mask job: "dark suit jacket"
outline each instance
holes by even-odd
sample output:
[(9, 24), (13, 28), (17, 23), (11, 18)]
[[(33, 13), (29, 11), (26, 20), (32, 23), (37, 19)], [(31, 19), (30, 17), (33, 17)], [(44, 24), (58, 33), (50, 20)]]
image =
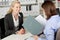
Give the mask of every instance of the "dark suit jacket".
[[(15, 33), (15, 28), (13, 20), (12, 13), (10, 13), (6, 15), (4, 19), (5, 27), (5, 35), (7, 36), (12, 34)], [(22, 26), (23, 22), (23, 14), (22, 13), (18, 13), (20, 14), (19, 19), (19, 27), (18, 25), (19, 29), (17, 30), (19, 30), (24, 27)]]

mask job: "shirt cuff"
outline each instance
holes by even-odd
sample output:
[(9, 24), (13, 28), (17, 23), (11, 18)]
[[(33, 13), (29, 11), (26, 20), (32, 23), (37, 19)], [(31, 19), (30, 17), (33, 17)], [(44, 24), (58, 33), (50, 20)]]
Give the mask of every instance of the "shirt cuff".
[(38, 38), (38, 40), (41, 40), (41, 38)]

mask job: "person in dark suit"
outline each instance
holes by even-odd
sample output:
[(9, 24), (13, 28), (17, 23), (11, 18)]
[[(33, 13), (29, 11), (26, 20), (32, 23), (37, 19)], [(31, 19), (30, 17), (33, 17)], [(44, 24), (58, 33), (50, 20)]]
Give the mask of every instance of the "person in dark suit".
[(5, 27), (5, 34), (6, 36), (10, 35), (14, 33), (20, 34), (24, 34), (25, 32), (23, 25), (22, 27), (23, 21), (23, 14), (19, 11), (21, 10), (21, 6), (19, 1), (13, 1), (10, 8), (8, 12), (8, 15), (7, 13), (4, 19)]

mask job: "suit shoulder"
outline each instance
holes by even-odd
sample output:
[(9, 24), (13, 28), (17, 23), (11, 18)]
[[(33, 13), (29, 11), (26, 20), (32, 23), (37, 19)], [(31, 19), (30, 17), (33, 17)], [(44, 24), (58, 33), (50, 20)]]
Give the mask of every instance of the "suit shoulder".
[(21, 12), (18, 13), (22, 16), (20, 17), (23, 17), (23, 13)]
[(23, 13), (21, 12), (18, 13), (21, 15), (23, 15)]
[(8, 14), (6, 14), (5, 17), (8, 17), (12, 14), (10, 13)]

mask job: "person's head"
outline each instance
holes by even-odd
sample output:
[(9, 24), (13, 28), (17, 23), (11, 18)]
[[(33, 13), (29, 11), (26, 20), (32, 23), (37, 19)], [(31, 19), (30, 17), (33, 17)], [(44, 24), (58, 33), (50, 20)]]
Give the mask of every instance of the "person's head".
[(56, 15), (56, 8), (53, 2), (51, 1), (46, 1), (42, 4), (41, 8), (42, 7), (45, 13), (45, 15), (48, 17), (45, 19), (49, 19), (51, 16)]
[(20, 12), (21, 8), (21, 5), (19, 1), (17, 0), (12, 2), (9, 10), (8, 9), (8, 13), (12, 13), (12, 12), (16, 13), (16, 14)]

